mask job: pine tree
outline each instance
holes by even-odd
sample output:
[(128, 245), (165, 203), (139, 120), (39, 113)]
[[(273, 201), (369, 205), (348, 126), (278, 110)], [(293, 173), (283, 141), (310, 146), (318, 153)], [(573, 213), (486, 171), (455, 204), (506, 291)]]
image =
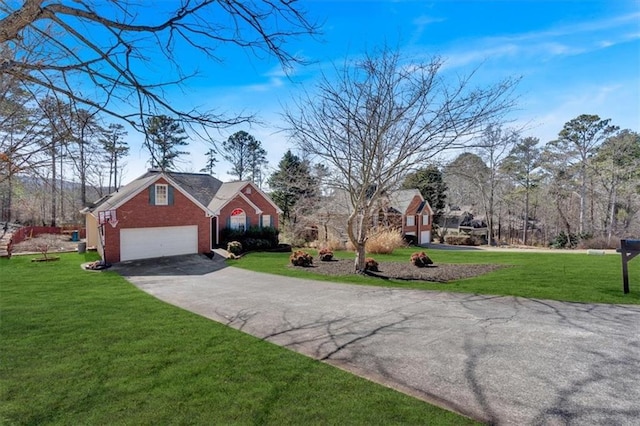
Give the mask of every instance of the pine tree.
[(267, 162), (266, 159), (266, 152), (263, 148), (260, 141), (256, 140), (255, 137), (244, 131), (238, 131), (229, 137), (222, 145), (222, 154), (224, 159), (230, 163), (232, 167), (228, 174), (237, 177), (239, 181), (249, 179), (260, 186), (262, 179), (262, 171)]
[(447, 186), (443, 179), (442, 173), (436, 165), (430, 165), (413, 173), (408, 175), (405, 179), (402, 186), (403, 189), (418, 189), (425, 200), (427, 200), (434, 212), (433, 223), (437, 223), (442, 215), (446, 204), (446, 196)]
[(188, 146), (187, 137), (183, 128), (176, 120), (164, 115), (149, 117), (146, 122), (146, 129), (147, 133), (145, 142), (145, 146), (149, 149), (151, 156), (151, 166), (160, 169), (164, 171), (173, 169), (177, 158), (182, 155), (189, 154), (188, 152), (179, 150), (179, 147)]
[(210, 148), (205, 154), (206, 160), (205, 168), (204, 166), (200, 171), (202, 173), (207, 173), (211, 175), (214, 175), (214, 168), (218, 161), (216, 157), (217, 153), (217, 152), (214, 148)]
[(310, 172), (308, 163), (303, 161), (289, 150), (288, 150), (278, 164), (277, 170), (269, 177), (268, 181), (269, 187), (274, 191), (270, 194), (274, 201), (283, 212), (281, 216), (284, 221), (295, 221), (295, 206), (303, 197), (310, 198), (316, 195), (317, 184)]
[(103, 137), (99, 140), (105, 153), (105, 160), (107, 161), (109, 170), (109, 192), (119, 189), (120, 183), (118, 179), (118, 174), (121, 170), (122, 164), (119, 165), (119, 160), (128, 155), (129, 149), (129, 145), (122, 139), (128, 135), (121, 124), (111, 124), (103, 132)]

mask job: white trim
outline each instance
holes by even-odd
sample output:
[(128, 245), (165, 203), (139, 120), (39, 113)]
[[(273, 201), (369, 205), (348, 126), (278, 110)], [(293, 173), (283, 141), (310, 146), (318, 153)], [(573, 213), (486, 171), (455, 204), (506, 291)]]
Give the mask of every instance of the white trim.
[[(166, 184), (155, 183), (154, 186), (154, 203), (152, 204), (159, 206), (165, 206), (169, 205), (169, 186), (170, 185)], [(164, 190), (164, 199), (159, 202), (158, 199), (158, 189), (160, 189), (161, 188), (165, 189)]]
[(239, 196), (248, 203), (251, 207), (255, 209), (255, 213), (257, 214), (261, 214), (264, 212), (263, 211), (247, 198), (241, 191), (237, 191), (236, 194), (219, 207), (219, 209), (214, 212), (212, 212), (216, 215), (221, 215), (221, 213), (222, 209), (235, 200), (236, 196)]
[(277, 212), (278, 214), (282, 214), (282, 210), (273, 202), (269, 196), (268, 196), (259, 188), (253, 183), (253, 182), (249, 181), (247, 183), (253, 187), (257, 193), (263, 197)]

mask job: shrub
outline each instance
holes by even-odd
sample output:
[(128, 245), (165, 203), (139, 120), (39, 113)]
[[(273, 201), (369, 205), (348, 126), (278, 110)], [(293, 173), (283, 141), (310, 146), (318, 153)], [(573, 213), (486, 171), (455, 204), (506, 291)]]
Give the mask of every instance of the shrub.
[(470, 246), (479, 245), (476, 239), (469, 235), (461, 234), (456, 234), (452, 235), (445, 235), (445, 243), (451, 245), (466, 245)]
[(366, 252), (376, 254), (391, 254), (397, 248), (405, 247), (406, 243), (400, 231), (398, 230), (384, 229), (370, 235), (366, 242), (365, 247)]
[(309, 267), (313, 264), (313, 260), (312, 256), (308, 253), (301, 250), (297, 250), (290, 255), (290, 259), (291, 263), (295, 266)]
[(237, 230), (229, 228), (225, 228), (220, 231), (220, 236), (222, 244), (236, 241), (241, 243), (243, 246), (245, 251), (266, 249), (270, 248), (274, 248), (278, 246), (279, 238), (278, 240), (279, 231), (272, 227), (264, 227), (252, 226), (245, 231)]
[(406, 245), (413, 246), (417, 245), (418, 243), (417, 236), (415, 235), (410, 235), (406, 234), (403, 236), (404, 242), (405, 240)]
[(365, 271), (379, 272), (379, 263), (372, 258), (366, 258), (365, 261)]
[(551, 247), (558, 249), (570, 248), (574, 248), (579, 243), (580, 239), (579, 235), (572, 233), (567, 234), (562, 230), (550, 243)]
[(416, 252), (411, 255), (411, 256), (410, 260), (413, 265), (417, 267), (425, 267), (429, 265), (433, 264), (433, 261), (427, 256), (425, 252)]
[(330, 261), (332, 260), (334, 255), (332, 251), (328, 248), (322, 248), (318, 253), (321, 261)]
[(242, 244), (238, 241), (232, 241), (227, 244), (227, 251), (237, 256), (238, 255), (242, 253), (243, 249), (243, 248)]

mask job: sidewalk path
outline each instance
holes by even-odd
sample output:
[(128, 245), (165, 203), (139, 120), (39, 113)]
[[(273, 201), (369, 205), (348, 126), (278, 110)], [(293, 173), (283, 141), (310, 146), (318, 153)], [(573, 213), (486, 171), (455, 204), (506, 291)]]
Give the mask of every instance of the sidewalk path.
[(640, 425), (640, 306), (563, 303), (552, 301), (336, 284), (257, 273), (231, 267), (204, 257), (192, 256), (145, 263), (120, 264), (114, 268), (137, 286), (155, 297), (274, 343), (316, 358), (423, 399), (489, 423), (505, 425)]

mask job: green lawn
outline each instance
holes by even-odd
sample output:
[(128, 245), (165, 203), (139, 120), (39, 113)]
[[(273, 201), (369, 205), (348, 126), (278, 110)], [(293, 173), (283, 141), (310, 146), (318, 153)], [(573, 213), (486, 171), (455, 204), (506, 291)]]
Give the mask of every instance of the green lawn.
[[(436, 265), (440, 263), (492, 263), (509, 265), (509, 267), (477, 277), (444, 284), (423, 282), (387, 281), (371, 277), (351, 275), (340, 277), (331, 277), (314, 274), (310, 271), (289, 268), (288, 254), (276, 253), (251, 253), (237, 260), (229, 260), (229, 264), (237, 267), (276, 274), (358, 284), (496, 295), (505, 295), (579, 302), (626, 304), (640, 304), (640, 257), (629, 262), (630, 282), (631, 293), (625, 295), (622, 290), (621, 255), (588, 255), (584, 253), (551, 252), (547, 253), (491, 251), (481, 250), (464, 251), (427, 249), (427, 253), (434, 261)], [(397, 249), (392, 255), (374, 255), (375, 260), (406, 262), (408, 269), (413, 267), (409, 262), (410, 254), (417, 250), (414, 248)], [(354, 258), (353, 252), (336, 252), (336, 257), (345, 258)]]
[[(66, 253), (59, 262), (31, 263), (29, 256), (0, 260), (0, 424), (132, 424), (456, 424), (474, 424), (469, 420), (400, 393), (164, 303), (144, 293), (113, 272), (94, 273), (81, 270), (80, 263), (93, 259), (91, 254), (80, 255)], [(276, 260), (284, 271), (284, 256)], [(246, 264), (260, 256), (248, 256)]]

